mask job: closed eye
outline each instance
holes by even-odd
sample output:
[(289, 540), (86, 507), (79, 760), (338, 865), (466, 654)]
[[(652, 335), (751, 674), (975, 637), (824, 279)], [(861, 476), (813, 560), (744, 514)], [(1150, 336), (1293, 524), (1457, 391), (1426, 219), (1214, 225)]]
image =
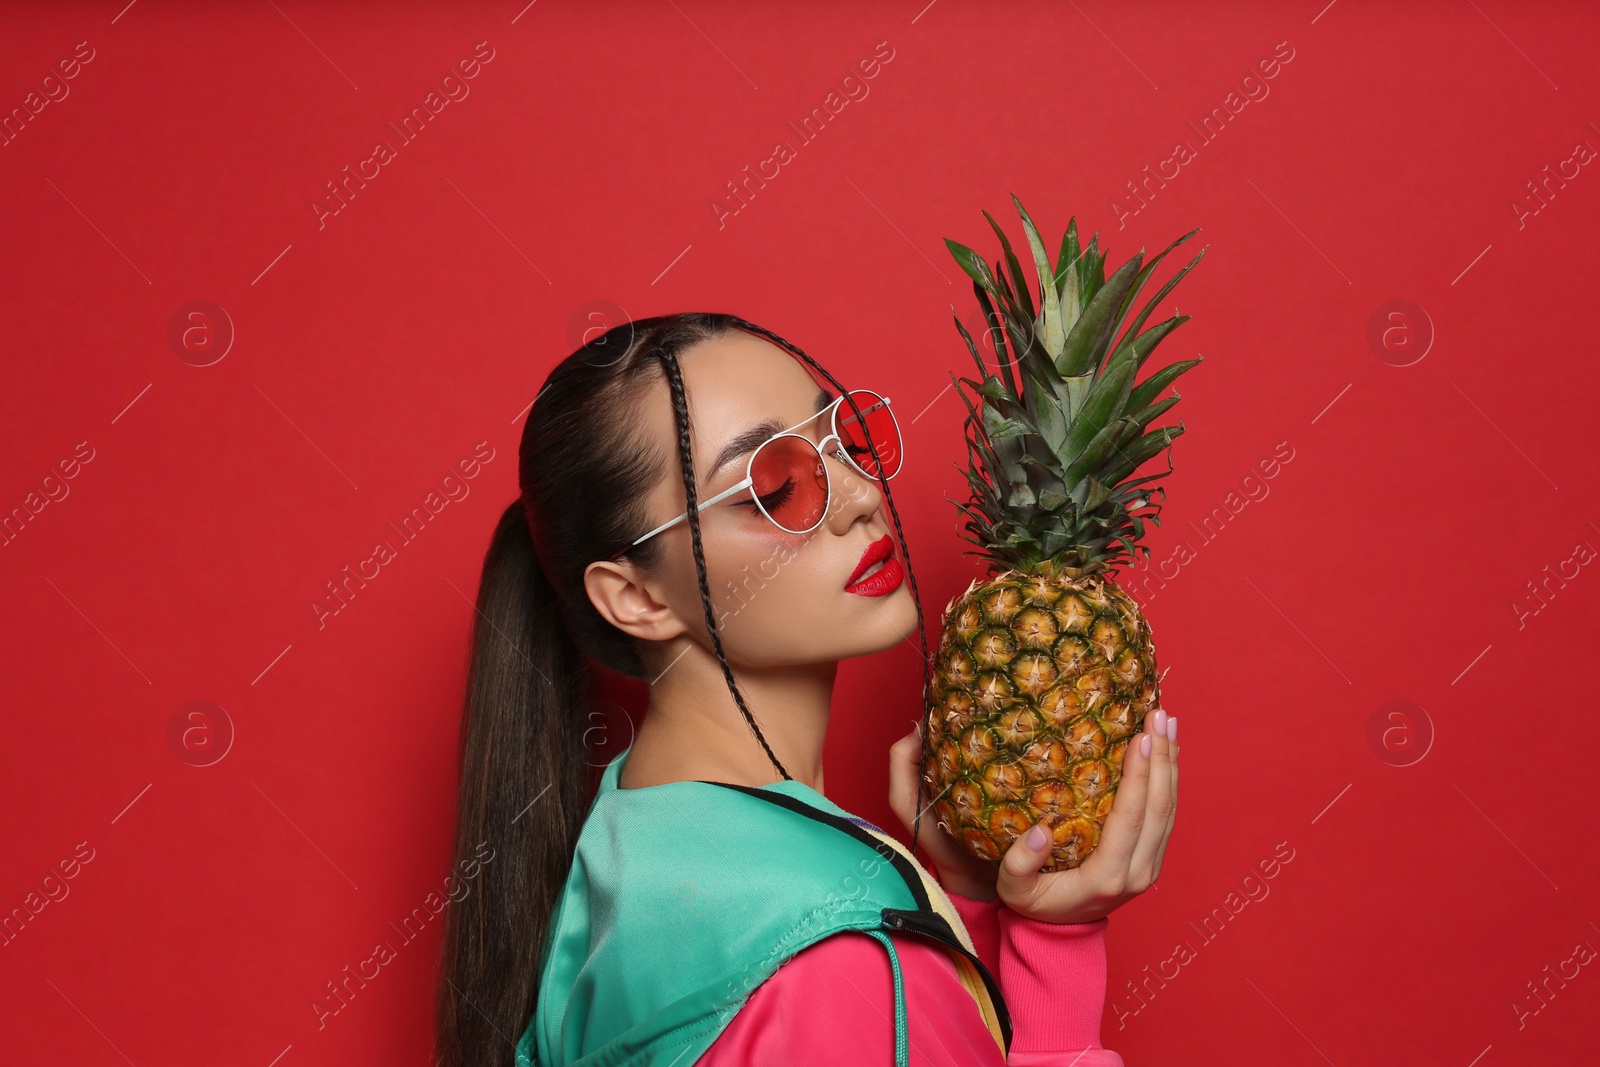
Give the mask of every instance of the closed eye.
[[(784, 482), (780, 487), (771, 492), (760, 496), (760, 506), (770, 513), (787, 501), (796, 488), (796, 481), (791, 477)], [(752, 494), (752, 499), (738, 502), (753, 509), (757, 508), (756, 498)]]

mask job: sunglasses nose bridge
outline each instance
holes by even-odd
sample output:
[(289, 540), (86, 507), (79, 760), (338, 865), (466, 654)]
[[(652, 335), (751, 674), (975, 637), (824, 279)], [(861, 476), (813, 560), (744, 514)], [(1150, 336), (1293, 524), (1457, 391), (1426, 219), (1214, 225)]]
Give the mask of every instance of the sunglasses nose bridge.
[(863, 492), (869, 496), (882, 490), (876, 479), (860, 468), (845, 448), (843, 440), (835, 433), (831, 433), (816, 445), (820, 456), (835, 459), (844, 469), (845, 478), (835, 479), (826, 462), (822, 463), (828, 498), (826, 515), (831, 515), (844, 508), (861, 500)]
[[(876, 482), (880, 480), (865, 468), (851, 455), (841, 436), (834, 431), (817, 444), (818, 451), (825, 456), (831, 455), (836, 458), (846, 467), (850, 474), (864, 478), (871, 482)], [(829, 447), (829, 441), (835, 442), (834, 447)]]
[[(835, 433), (830, 433), (819, 442), (816, 446), (820, 455), (825, 458), (831, 457), (844, 466), (846, 473), (852, 477), (867, 477), (870, 481), (870, 476), (860, 468), (849, 454), (841, 437)], [(824, 473), (828, 476), (830, 497), (835, 487), (830, 473), (824, 463)]]

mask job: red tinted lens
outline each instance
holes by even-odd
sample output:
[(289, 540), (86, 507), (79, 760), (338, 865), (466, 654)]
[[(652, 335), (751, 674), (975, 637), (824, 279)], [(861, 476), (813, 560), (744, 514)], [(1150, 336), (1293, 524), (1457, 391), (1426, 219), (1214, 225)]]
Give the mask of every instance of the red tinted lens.
[(810, 440), (794, 435), (779, 435), (764, 443), (754, 455), (751, 465), (752, 492), (760, 507), (775, 524), (791, 533), (807, 532), (817, 526), (826, 510), (828, 495), (827, 471), (817, 447)]
[[(868, 476), (886, 479), (896, 474), (902, 459), (902, 444), (897, 424), (887, 402), (878, 394), (869, 390), (852, 390), (850, 395), (863, 415), (859, 420), (846, 401), (839, 404), (837, 419), (838, 432), (850, 459)], [(868, 434), (877, 454), (875, 458), (867, 440)]]

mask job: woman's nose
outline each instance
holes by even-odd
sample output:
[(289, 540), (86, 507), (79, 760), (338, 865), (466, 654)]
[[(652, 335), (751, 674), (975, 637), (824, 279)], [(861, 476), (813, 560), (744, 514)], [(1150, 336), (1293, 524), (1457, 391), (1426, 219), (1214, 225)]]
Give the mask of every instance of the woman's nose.
[(865, 476), (850, 460), (844, 448), (840, 446), (827, 451), (827, 456), (837, 464), (830, 472), (831, 493), (829, 523), (841, 532), (848, 528), (858, 516), (875, 514), (882, 502), (882, 493), (875, 481)]

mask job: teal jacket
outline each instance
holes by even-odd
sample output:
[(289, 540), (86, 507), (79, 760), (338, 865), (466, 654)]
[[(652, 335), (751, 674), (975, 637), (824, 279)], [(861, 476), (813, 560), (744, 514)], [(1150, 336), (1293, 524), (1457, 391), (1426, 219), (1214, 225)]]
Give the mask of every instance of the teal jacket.
[(573, 862), (540, 956), (537, 1007), (516, 1048), (516, 1067), (687, 1067), (712, 1045), (750, 993), (794, 954), (837, 931), (861, 930), (881, 941), (894, 974), (896, 1063), (907, 1063), (906, 1012), (898, 958), (891, 935), (927, 937), (945, 948), (1003, 1054), (1011, 1045), (1011, 1024), (997, 982), (978, 958), (966, 929), (943, 891), (899, 841), (795, 779), (755, 788), (707, 781), (684, 781), (634, 789), (617, 788), (626, 750), (609, 762), (580, 833)]

